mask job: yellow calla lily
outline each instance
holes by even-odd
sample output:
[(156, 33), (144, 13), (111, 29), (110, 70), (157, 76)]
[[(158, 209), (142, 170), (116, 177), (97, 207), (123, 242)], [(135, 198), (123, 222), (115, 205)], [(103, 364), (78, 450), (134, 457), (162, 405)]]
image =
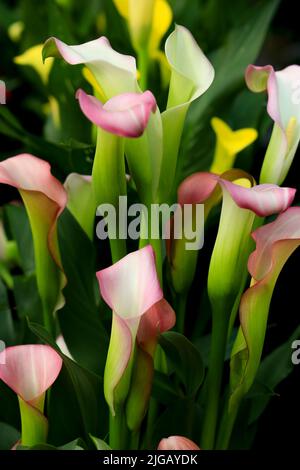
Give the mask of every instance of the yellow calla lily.
[(151, 60), (157, 60), (160, 66), (163, 85), (167, 85), (170, 77), (170, 69), (164, 53), (160, 49), (160, 44), (163, 37), (165, 35), (171, 24), (173, 16), (171, 7), (166, 0), (113, 0), (116, 7), (121, 16), (127, 20), (128, 24), (129, 30), (133, 45), (139, 55), (139, 59), (142, 76), (142, 78), (146, 79), (143, 75), (147, 73), (145, 62), (145, 56)]
[(234, 165), (237, 154), (255, 141), (258, 135), (256, 130), (252, 128), (247, 128), (234, 131), (222, 120), (219, 118), (215, 117), (211, 120), (211, 124), (217, 139), (213, 162), (211, 166), (210, 171), (217, 174), (220, 174), (231, 169)]
[(48, 83), (49, 76), (54, 60), (55, 59), (51, 58), (44, 64), (42, 58), (42, 54), (43, 44), (38, 44), (28, 49), (22, 54), (14, 58), (14, 62), (19, 65), (32, 66), (38, 74), (45, 85)]

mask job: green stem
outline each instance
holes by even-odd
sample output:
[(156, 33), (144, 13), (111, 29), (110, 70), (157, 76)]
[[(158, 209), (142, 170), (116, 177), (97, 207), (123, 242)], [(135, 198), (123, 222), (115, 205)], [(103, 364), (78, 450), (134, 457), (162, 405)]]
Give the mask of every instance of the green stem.
[[(48, 426), (47, 420), (40, 409), (36, 408), (30, 404), (26, 402), (20, 397), (18, 397), (21, 417), (21, 443), (22, 445), (30, 447), (47, 442)], [(44, 397), (42, 397), (41, 402), (41, 408), (43, 408)]]
[(239, 406), (237, 406), (228, 414), (228, 401), (226, 400), (225, 406), (218, 435), (216, 449), (221, 450), (226, 450), (229, 446), (232, 433), (237, 416), (238, 412)]
[(109, 443), (110, 447), (114, 450), (125, 450), (127, 447), (127, 443), (128, 431), (126, 423), (125, 413), (122, 406), (116, 409), (115, 417), (110, 412), (109, 427)]
[(54, 313), (52, 309), (49, 309), (49, 304), (44, 299), (40, 299), (42, 300), (42, 306), (43, 324), (45, 328), (52, 337), (53, 338), (57, 337), (56, 336), (56, 326), (55, 322)]
[[(162, 270), (163, 266), (162, 245), (162, 240), (159, 238), (151, 238), (151, 228), (153, 221), (151, 217), (151, 203), (145, 205), (147, 209), (148, 214), (147, 218), (148, 224), (148, 228), (144, 217), (142, 217), (141, 222), (140, 234), (139, 247), (140, 249), (147, 245), (147, 244), (151, 244), (155, 253), (157, 273), (161, 286), (163, 286), (163, 274)], [(154, 231), (155, 227), (152, 227)]]
[(119, 212), (119, 197), (127, 195), (125, 167), (124, 148), (124, 139), (109, 133), (98, 128), (96, 152), (93, 166), (92, 177), (92, 181), (96, 207), (102, 204), (110, 204), (116, 209), (116, 227), (111, 227), (108, 220), (108, 232), (113, 263), (117, 262), (127, 254), (126, 244), (126, 240), (117, 238), (119, 226), (119, 221), (122, 216)]
[(147, 90), (148, 85), (149, 65), (149, 55), (147, 49), (141, 49), (138, 53), (138, 68), (141, 76), (140, 77), (139, 83), (142, 90), (143, 91)]
[(207, 400), (205, 408), (204, 424), (203, 426), (201, 444), (202, 448), (210, 450), (214, 448), (216, 428), (218, 419), (220, 391), (221, 387), (225, 354), (227, 341), (228, 320), (221, 310), (221, 315), (213, 315), (213, 322), (211, 348), (207, 381)]
[[(147, 417), (146, 434), (142, 447), (147, 449), (151, 444), (153, 429), (158, 415), (159, 407), (157, 400), (155, 398), (151, 397), (149, 405)], [(154, 367), (157, 371), (166, 373), (167, 371), (166, 359), (162, 350), (160, 346), (157, 346), (155, 353), (154, 360)]]
[(130, 436), (130, 449), (133, 450), (139, 450), (139, 446), (140, 434), (139, 430), (135, 431), (133, 431)]

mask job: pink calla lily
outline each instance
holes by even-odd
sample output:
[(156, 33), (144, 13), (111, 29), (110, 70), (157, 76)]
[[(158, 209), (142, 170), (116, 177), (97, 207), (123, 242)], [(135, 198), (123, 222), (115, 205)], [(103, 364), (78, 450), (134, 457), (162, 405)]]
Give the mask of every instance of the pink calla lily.
[(186, 451), (200, 450), (200, 448), (191, 440), (182, 436), (170, 436), (170, 437), (162, 439), (159, 444), (157, 449), (161, 451), (170, 451), (174, 450), (183, 451), (188, 450)]
[(26, 207), (30, 221), (33, 236), (38, 287), (43, 306), (45, 326), (51, 330), (52, 316), (54, 311), (62, 305), (61, 290), (63, 283), (62, 269), (57, 238), (57, 219), (64, 209), (67, 202), (66, 192), (63, 186), (51, 173), (49, 163), (29, 154), (22, 154), (0, 162), (0, 183), (7, 184), (18, 189)]
[[(208, 396), (212, 397), (208, 402), (205, 412), (204, 423), (202, 434), (202, 444), (204, 448), (210, 448), (214, 445), (215, 433), (218, 411), (218, 394), (220, 390), (222, 377), (221, 373), (223, 365), (227, 335), (236, 316), (239, 299), (246, 281), (247, 271), (247, 261), (251, 248), (251, 240), (250, 236), (256, 215), (262, 217), (285, 211), (293, 201), (296, 190), (291, 188), (281, 188), (275, 185), (254, 185), (254, 179), (245, 173), (235, 170), (227, 173), (227, 177), (199, 173), (191, 176), (188, 182), (184, 181), (185, 186), (192, 180), (191, 188), (183, 195), (189, 199), (191, 194), (205, 204), (202, 198), (207, 197), (208, 211), (218, 198), (216, 194), (217, 184), (221, 187), (223, 195), (222, 209), (217, 236), (210, 262), (208, 278), (208, 294), (212, 309), (213, 325), (212, 342), (210, 351), (211, 359), (208, 375)], [(228, 179), (234, 179), (235, 183)], [(200, 189), (197, 191), (197, 183)]]
[(22, 427), (21, 439), (20, 443), (25, 446), (33, 446), (37, 444), (46, 442), (48, 431), (48, 422), (43, 413), (44, 407), (45, 394), (57, 378), (62, 367), (62, 359), (55, 350), (46, 345), (42, 345), (34, 344), (9, 347), (0, 353), (0, 379), (14, 391), (18, 395)]
[(257, 229), (252, 235), (257, 247), (249, 258), (248, 268), (252, 278), (251, 285), (242, 297), (240, 305), (240, 328), (231, 353), (231, 364), (230, 385), (231, 391), (229, 401), (227, 421), (227, 427), (221, 446), (225, 448), (228, 443), (236, 415), (241, 401), (254, 382), (259, 366), (263, 349), (267, 325), (269, 310), (273, 292), (280, 272), (288, 259), (300, 244), (300, 207), (291, 207), (285, 212), (279, 215), (275, 221)]
[(116, 394), (121, 402), (125, 400), (128, 393), (134, 347), (137, 333), (142, 315), (163, 297), (156, 270), (154, 253), (151, 245), (128, 255), (110, 267), (98, 272), (97, 277), (102, 297), (113, 311), (112, 331), (104, 378), (104, 386), (105, 396), (113, 415), (115, 414), (115, 402)]
[(62, 359), (54, 349), (46, 345), (23, 345), (6, 348), (0, 355), (5, 354), (3, 364), (0, 358), (0, 379), (4, 381), (12, 390), (26, 402), (33, 402), (46, 392), (54, 382), (59, 374), (62, 366)]
[(82, 111), (91, 122), (110, 133), (123, 137), (129, 137), (133, 138), (140, 137), (147, 126), (151, 113), (155, 113), (156, 109), (156, 101), (150, 90), (143, 93), (128, 93), (116, 96), (112, 98), (103, 105), (95, 96), (88, 95), (82, 90), (78, 90), (76, 96), (78, 100)]
[[(238, 208), (251, 210), (254, 214), (263, 217), (285, 211), (291, 204), (294, 198), (296, 190), (292, 188), (281, 188), (275, 185), (255, 185), (254, 179), (248, 174), (240, 170), (234, 169), (226, 172), (220, 176), (207, 172), (195, 173), (184, 180), (179, 187), (178, 194), (178, 202), (183, 208), (185, 204), (204, 204), (204, 215), (206, 220), (212, 208), (220, 201), (222, 194), (228, 197)], [(197, 251), (189, 251), (184, 248), (186, 240), (172, 240), (167, 244), (168, 254), (171, 264), (171, 271), (174, 287), (177, 292), (186, 292), (192, 281), (196, 267), (197, 255)], [(244, 187), (233, 182), (240, 179), (248, 180), (250, 188)]]
[(137, 335), (137, 340), (142, 349), (146, 351), (153, 357), (157, 341), (158, 336), (162, 333), (167, 331), (173, 328), (176, 322), (176, 316), (174, 311), (170, 304), (164, 299), (162, 299), (151, 307), (146, 313), (142, 316)]
[(110, 267), (100, 271), (96, 274), (99, 282), (100, 290), (102, 296), (105, 301), (115, 313), (124, 319), (135, 319), (139, 318), (157, 302), (163, 297), (163, 294), (157, 276), (153, 248), (149, 245), (144, 248), (129, 254), (121, 260)]
[[(181, 205), (194, 203), (203, 203), (212, 196), (218, 183), (224, 192), (225, 191), (229, 194), (238, 207), (252, 211), (258, 216), (263, 217), (285, 211), (292, 203), (297, 189), (291, 188), (284, 188), (271, 184), (267, 184), (255, 185), (249, 188), (244, 187), (226, 179), (226, 173), (223, 178), (211, 173), (196, 173), (185, 180), (179, 188), (179, 202)], [(239, 180), (247, 175), (241, 171)], [(240, 174), (236, 172), (232, 174)]]
[(254, 92), (261, 92), (267, 90), (268, 94), (268, 101), (267, 110), (274, 123), (273, 133), (270, 142), (264, 161), (261, 173), (260, 180), (263, 183), (271, 183), (282, 184), (287, 175), (291, 165), (299, 143), (300, 137), (299, 85), (300, 81), (300, 66), (296, 65), (292, 65), (280, 71), (275, 71), (271, 65), (261, 67), (249, 65), (246, 71), (246, 82), (249, 88)]

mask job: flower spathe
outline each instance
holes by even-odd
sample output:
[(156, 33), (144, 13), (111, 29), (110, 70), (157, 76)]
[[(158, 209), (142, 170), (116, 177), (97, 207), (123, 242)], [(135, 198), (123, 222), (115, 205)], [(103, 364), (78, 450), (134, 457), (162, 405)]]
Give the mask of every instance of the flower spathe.
[(119, 53), (112, 48), (109, 41), (106, 37), (101, 37), (95, 40), (79, 45), (68, 45), (57, 38), (51, 37), (45, 42), (43, 50), (43, 59), (50, 57), (58, 57), (62, 58), (71, 65), (85, 64), (95, 77), (104, 93), (106, 100), (111, 98), (116, 95), (127, 92), (138, 92), (137, 78), (136, 62), (133, 57)]
[(38, 74), (45, 85), (47, 85), (49, 78), (50, 72), (51, 72), (54, 60), (52, 58), (44, 64), (42, 58), (42, 54), (43, 44), (38, 44), (31, 47), (24, 52), (20, 55), (15, 57), (14, 60), (15, 63), (22, 66), (29, 66), (33, 68)]
[(93, 232), (95, 217), (94, 199), (93, 194), (91, 177), (87, 175), (82, 175), (75, 173), (71, 173), (66, 179), (64, 186), (66, 190), (68, 198), (68, 202), (67, 207), (73, 216), (91, 240), (93, 237)]
[(45, 326), (51, 331), (52, 314), (62, 305), (61, 289), (64, 283), (64, 277), (61, 264), (57, 238), (57, 220), (67, 204), (67, 195), (63, 186), (51, 173), (49, 163), (29, 154), (22, 154), (0, 162), (0, 182), (14, 187), (18, 189), (24, 202), (30, 221), (34, 244), (37, 284), (43, 307)]
[(211, 125), (216, 135), (216, 148), (212, 164), (210, 170), (212, 173), (221, 174), (231, 169), (234, 165), (237, 154), (254, 142), (257, 138), (258, 134), (256, 130), (251, 128), (246, 128), (233, 131), (224, 121), (217, 117), (211, 119)]
[(167, 85), (169, 80), (170, 72), (165, 55), (160, 49), (160, 44), (162, 39), (168, 30), (171, 24), (173, 16), (172, 10), (169, 4), (166, 0), (144, 0), (136, 2), (136, 0), (113, 0), (120, 14), (127, 21), (133, 44), (138, 53), (143, 50), (148, 54), (150, 59), (158, 61), (161, 69), (161, 73), (163, 84)]
[(142, 249), (129, 254), (121, 260), (110, 267), (100, 271), (97, 274), (101, 295), (105, 301), (118, 316), (124, 319), (135, 319), (139, 318), (157, 302), (163, 297), (163, 294), (157, 276), (153, 248), (149, 245)]
[[(246, 215), (245, 211), (238, 211), (238, 208), (251, 210), (255, 214), (263, 217), (272, 214), (281, 212), (287, 209), (291, 204), (294, 198), (295, 193), (295, 189), (291, 188), (281, 188), (275, 185), (256, 185), (252, 177), (248, 174), (240, 170), (234, 169), (226, 172), (220, 176), (206, 172), (195, 173), (184, 180), (179, 187), (178, 192), (178, 202), (182, 207), (186, 204), (204, 204), (204, 216), (206, 220), (211, 209), (219, 202), (223, 194), (228, 202), (235, 212)], [(197, 255), (197, 251), (190, 251), (185, 249), (186, 239), (181, 240), (174, 240), (169, 245), (169, 256), (171, 263), (171, 271), (173, 283), (176, 292), (186, 292), (192, 281), (196, 267)], [(244, 181), (249, 187), (244, 187), (235, 183), (234, 181)], [(222, 219), (226, 222), (227, 218)]]
[(123, 403), (129, 391), (132, 361), (136, 337), (141, 317), (157, 302), (162, 299), (163, 295), (157, 276), (154, 253), (151, 245), (128, 255), (110, 267), (98, 272), (97, 277), (102, 297), (112, 310), (113, 314), (112, 330), (104, 377), (104, 389), (105, 397), (114, 416), (116, 411), (116, 406)]
[(163, 201), (167, 200), (173, 184), (180, 142), (187, 112), (192, 102), (205, 93), (212, 83), (214, 78), (214, 68), (202, 51), (188, 29), (177, 24), (175, 30), (171, 33), (166, 42), (165, 47), (167, 60), (171, 68), (171, 78), (168, 97), (167, 110), (162, 114), (163, 134), (163, 157), (161, 167), (159, 187), (159, 199)]
[(200, 448), (191, 440), (185, 437), (181, 436), (170, 436), (170, 437), (162, 439), (159, 444), (157, 450), (164, 451), (170, 451), (175, 450), (182, 451), (186, 450), (189, 451), (196, 450), (200, 450)]
[(62, 367), (62, 359), (54, 349), (46, 345), (40, 345), (34, 344), (9, 347), (0, 353), (0, 379), (14, 391), (18, 396), (21, 418), (22, 431), (21, 434), (21, 444), (29, 447), (46, 442), (48, 431), (48, 422), (46, 418), (43, 414), (45, 395), (46, 392), (56, 380)]
[(279, 215), (276, 220), (256, 230), (252, 235), (257, 247), (249, 258), (248, 268), (252, 278), (251, 286), (243, 295), (240, 305), (240, 318), (241, 326), (232, 351), (231, 362), (231, 396), (229, 404), (230, 408), (236, 406), (242, 396), (250, 389), (258, 369), (262, 353), (270, 304), (274, 288), (279, 275), (285, 263), (300, 244), (300, 207), (291, 207), (285, 212)]
[(300, 96), (299, 92), (300, 74), (300, 66), (296, 65), (292, 65), (280, 71), (275, 71), (271, 65), (261, 67), (249, 65), (246, 71), (246, 82), (251, 91), (257, 92), (268, 91), (268, 103), (267, 107), (268, 113), (274, 122), (273, 131), (263, 164), (260, 177), (260, 182), (282, 184), (290, 168), (300, 140)]
[(150, 90), (143, 93), (128, 93), (116, 96), (112, 98), (103, 105), (95, 97), (88, 95), (82, 90), (78, 90), (76, 96), (79, 101), (81, 109), (87, 118), (97, 126), (110, 133), (123, 137), (129, 137), (133, 138), (140, 137), (146, 128), (151, 114), (156, 111), (156, 101)]
[[(46, 345), (24, 345), (9, 347), (0, 353), (0, 378), (19, 396), (26, 402), (33, 402), (46, 392), (51, 386), (59, 375), (62, 365), (62, 359), (54, 349)], [(4, 355), (5, 359), (3, 362), (1, 359), (1, 355)]]

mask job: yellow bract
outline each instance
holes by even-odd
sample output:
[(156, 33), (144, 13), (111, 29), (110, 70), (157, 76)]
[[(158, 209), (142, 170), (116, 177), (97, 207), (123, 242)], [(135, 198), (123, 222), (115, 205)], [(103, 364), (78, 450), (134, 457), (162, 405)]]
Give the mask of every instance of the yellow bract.
[(86, 67), (84, 67), (82, 71), (84, 77), (87, 81), (93, 88), (95, 94), (100, 101), (104, 103), (108, 100), (107, 99), (103, 90), (100, 86), (98, 82), (91, 71)]
[(213, 162), (210, 171), (215, 173), (220, 174), (232, 168), (234, 165), (237, 154), (255, 141), (258, 135), (256, 130), (252, 128), (247, 128), (234, 131), (223, 121), (215, 116), (211, 121), (212, 126), (217, 138), (216, 147)]
[(42, 56), (42, 51), (43, 45), (39, 44), (28, 49), (22, 54), (14, 58), (14, 62), (19, 65), (32, 66), (41, 78), (44, 84), (48, 83), (49, 76), (54, 60), (53, 58), (48, 59), (45, 63), (43, 63)]
[[(127, 21), (134, 47), (138, 50), (142, 46), (146, 48), (149, 56), (152, 60), (157, 60), (160, 66), (163, 84), (168, 82), (170, 75), (170, 69), (164, 53), (160, 49), (160, 44), (162, 39), (170, 27), (173, 17), (172, 9), (166, 0), (146, 0), (141, 2), (140, 0), (113, 0), (118, 11)], [(148, 7), (141, 9), (142, 3), (147, 3)], [(144, 29), (144, 36), (141, 36), (140, 29)], [(136, 38), (140, 33), (140, 39), (141, 45)], [(147, 42), (145, 45), (145, 38), (147, 35)], [(137, 10), (137, 5), (141, 5)], [(133, 7), (135, 3), (135, 10)]]

